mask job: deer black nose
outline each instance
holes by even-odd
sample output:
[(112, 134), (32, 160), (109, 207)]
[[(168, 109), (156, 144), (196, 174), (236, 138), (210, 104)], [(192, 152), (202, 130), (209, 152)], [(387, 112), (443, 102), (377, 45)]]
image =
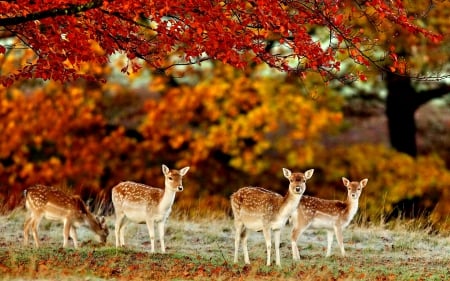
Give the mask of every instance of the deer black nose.
[(177, 187), (178, 191), (183, 191), (183, 185), (182, 187), (181, 185)]
[(295, 189), (296, 192), (300, 193), (301, 191), (301, 187), (299, 186), (298, 185)]

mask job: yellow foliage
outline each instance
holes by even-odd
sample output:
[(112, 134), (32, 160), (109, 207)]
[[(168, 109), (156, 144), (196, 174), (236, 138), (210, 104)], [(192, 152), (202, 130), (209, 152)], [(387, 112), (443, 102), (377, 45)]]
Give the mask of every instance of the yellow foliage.
[(444, 161), (435, 155), (421, 156), (415, 159), (405, 154), (397, 152), (382, 145), (362, 144), (358, 145), (334, 147), (330, 149), (322, 149), (321, 153), (317, 153), (315, 161), (324, 172), (321, 187), (313, 190), (321, 196), (329, 198), (337, 189), (340, 194), (346, 194), (339, 179), (344, 176), (352, 180), (360, 180), (367, 177), (370, 181), (364, 191), (361, 206), (362, 211), (366, 216), (374, 218), (388, 215), (392, 212), (395, 205), (403, 200), (421, 198), (420, 205), (415, 207), (433, 209), (436, 202), (432, 202), (435, 198), (426, 199), (435, 194), (440, 194), (438, 205), (434, 210), (433, 216), (435, 221), (446, 216), (447, 206), (446, 202), (450, 199), (448, 192), (448, 184), (450, 180), (450, 172), (446, 169)]
[[(307, 143), (317, 138), (325, 130), (340, 123), (342, 113), (333, 111), (300, 94), (296, 87), (279, 78), (265, 77), (253, 78), (226, 66), (219, 66), (214, 69), (214, 75), (195, 86), (182, 86), (161, 92), (159, 100), (151, 100), (147, 102), (145, 108), (148, 113), (145, 123), (140, 129), (152, 146), (165, 151), (169, 147), (158, 145), (166, 140), (173, 150), (184, 146), (187, 150), (183, 153), (192, 161), (191, 165), (204, 165), (211, 156), (210, 152), (219, 152), (228, 158), (228, 164), (234, 169), (253, 175), (261, 174), (271, 168), (270, 154), (274, 152), (282, 159), (289, 159), (291, 166), (303, 166), (312, 160), (312, 149), (305, 154), (292, 156), (293, 152), (300, 142)], [(161, 83), (157, 77), (156, 82)]]

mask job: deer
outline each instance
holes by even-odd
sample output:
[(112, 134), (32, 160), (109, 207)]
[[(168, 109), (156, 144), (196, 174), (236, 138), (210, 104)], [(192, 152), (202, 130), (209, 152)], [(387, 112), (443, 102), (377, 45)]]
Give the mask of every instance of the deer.
[(304, 173), (297, 172), (293, 174), (289, 169), (283, 168), (283, 174), (289, 181), (288, 191), (284, 197), (278, 193), (259, 187), (244, 187), (232, 194), (230, 198), (232, 211), (234, 217), (235, 235), (235, 244), (234, 263), (238, 263), (238, 253), (241, 239), (244, 256), (244, 260), (246, 264), (250, 264), (249, 256), (247, 246), (247, 229), (255, 231), (262, 231), (266, 243), (267, 259), (267, 266), (271, 265), (271, 233), (274, 232), (275, 240), (276, 265), (281, 266), (280, 257), (280, 236), (281, 230), (286, 224), (288, 219), (296, 209), (306, 188), (306, 181), (312, 177), (314, 169), (308, 170)]
[(37, 248), (40, 246), (38, 236), (38, 230), (40, 222), (44, 217), (49, 220), (56, 221), (61, 221), (63, 224), (63, 248), (68, 247), (69, 236), (71, 237), (75, 248), (78, 248), (78, 239), (76, 229), (81, 226), (85, 226), (90, 230), (95, 233), (96, 238), (105, 245), (109, 231), (104, 217), (99, 217), (92, 214), (81, 198), (77, 195), (70, 195), (55, 187), (42, 185), (34, 185), (24, 191), (25, 197), (25, 204), (26, 208), (29, 212), (24, 224), (24, 244), (28, 245), (28, 237), (30, 228)]
[(339, 245), (342, 256), (345, 256), (345, 252), (342, 232), (350, 223), (357, 212), (359, 199), (363, 188), (367, 185), (368, 179), (364, 179), (359, 182), (355, 181), (350, 181), (346, 178), (342, 176), (342, 181), (347, 190), (347, 197), (346, 201), (332, 200), (328, 200), (304, 195), (301, 199), (297, 209), (292, 215), (291, 219), (293, 226), (291, 234), (291, 239), (293, 259), (296, 261), (300, 260), (299, 253), (296, 242), (302, 233), (309, 228), (318, 229), (325, 229), (327, 232), (327, 250), (326, 255), (328, 258), (331, 254), (331, 248), (333, 240), (333, 231)]
[(112, 188), (112, 200), (115, 211), (116, 220), (115, 225), (116, 247), (125, 246), (124, 231), (127, 223), (132, 222), (140, 224), (146, 224), (148, 229), (151, 245), (151, 252), (155, 253), (155, 223), (158, 228), (161, 248), (161, 252), (165, 254), (165, 245), (164, 241), (165, 229), (165, 224), (170, 214), (175, 198), (177, 192), (183, 192), (182, 178), (186, 175), (190, 167), (188, 166), (178, 170), (169, 168), (163, 164), (162, 171), (165, 178), (165, 188), (161, 189), (143, 184), (130, 181), (122, 182)]

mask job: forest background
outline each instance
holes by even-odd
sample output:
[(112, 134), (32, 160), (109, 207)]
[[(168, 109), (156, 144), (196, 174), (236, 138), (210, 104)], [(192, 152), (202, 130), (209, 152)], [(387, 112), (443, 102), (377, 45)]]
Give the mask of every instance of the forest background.
[[(331, 199), (343, 199), (345, 192), (340, 180), (343, 176), (353, 180), (370, 179), (361, 201), (360, 214), (364, 219), (388, 219), (399, 216), (424, 217), (439, 230), (449, 229), (450, 199), (450, 116), (447, 81), (435, 77), (444, 77), (448, 70), (450, 24), (448, 2), (437, 1), (438, 8), (428, 9), (424, 0), (421, 5), (407, 2), (410, 13), (427, 10), (420, 20), (423, 26), (445, 36), (440, 44), (421, 39), (407, 30), (386, 28), (378, 40), (380, 48), (400, 54), (401, 58), (392, 53), (388, 56), (389, 66), (368, 67), (366, 61), (351, 51), (347, 54), (359, 63), (349, 64), (346, 68), (355, 69), (361, 81), (350, 83), (325, 79), (320, 71), (302, 73), (302, 80), (274, 69), (266, 64), (252, 64), (240, 69), (211, 59), (198, 65), (182, 65), (163, 72), (153, 68), (139, 68), (129, 63), (129, 56), (116, 54), (110, 63), (92, 62), (79, 66), (83, 73), (96, 79), (76, 79), (64, 82), (44, 75), (37, 79), (2, 80), (4, 85), (0, 90), (0, 203), (3, 213), (23, 205), (23, 190), (34, 184), (48, 184), (70, 189), (110, 214), (110, 189), (120, 181), (131, 180), (163, 188), (162, 163), (172, 168), (192, 167), (184, 181), (185, 191), (177, 197), (176, 208), (186, 214), (229, 210), (229, 194), (244, 186), (261, 186), (281, 193), (285, 192), (286, 183), (281, 174), (282, 166), (300, 172), (314, 167), (315, 172), (305, 193)], [(18, 66), (33, 60), (37, 53), (29, 49), (12, 48), (0, 57), (2, 74), (15, 72)], [(102, 53), (102, 48), (94, 43), (89, 51)], [(412, 115), (413, 138), (408, 134)], [(319, 39), (323, 35), (320, 29), (314, 31)], [(116, 69), (128, 72), (132, 67), (134, 71), (125, 75)], [(396, 72), (397, 76), (390, 75), (386, 70)]]

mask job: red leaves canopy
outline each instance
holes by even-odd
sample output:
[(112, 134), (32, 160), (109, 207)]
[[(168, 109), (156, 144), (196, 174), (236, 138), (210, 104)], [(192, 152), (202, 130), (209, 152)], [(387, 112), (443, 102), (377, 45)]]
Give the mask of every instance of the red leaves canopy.
[[(80, 0), (36, 1), (18, 0), (13, 2), (0, 0), (0, 38), (10, 38), (0, 41), (1, 83), (6, 86), (18, 79), (29, 78), (38, 78), (60, 80), (71, 80), (80, 77), (91, 78), (82, 69), (83, 64), (91, 62), (105, 63), (112, 53), (121, 52), (126, 54), (134, 71), (138, 68), (135, 59), (142, 59), (150, 67), (163, 71), (177, 64), (191, 64), (210, 59), (219, 60), (240, 68), (245, 67), (249, 62), (265, 63), (274, 68), (301, 76), (307, 71), (316, 71), (328, 78), (334, 78), (338, 74), (343, 54), (360, 64), (369, 65), (372, 59), (367, 47), (374, 45), (377, 39), (357, 25), (363, 17), (376, 27), (386, 20), (410, 32), (423, 34), (436, 42), (441, 38), (415, 25), (407, 14), (400, 0), (392, 1), (375, 0), (365, 1), (333, 0), (281, 0), (277, 1), (261, 0), (188, 0), (178, 1)], [(35, 56), (10, 69), (5, 66), (6, 58), (19, 46), (33, 50)]]

